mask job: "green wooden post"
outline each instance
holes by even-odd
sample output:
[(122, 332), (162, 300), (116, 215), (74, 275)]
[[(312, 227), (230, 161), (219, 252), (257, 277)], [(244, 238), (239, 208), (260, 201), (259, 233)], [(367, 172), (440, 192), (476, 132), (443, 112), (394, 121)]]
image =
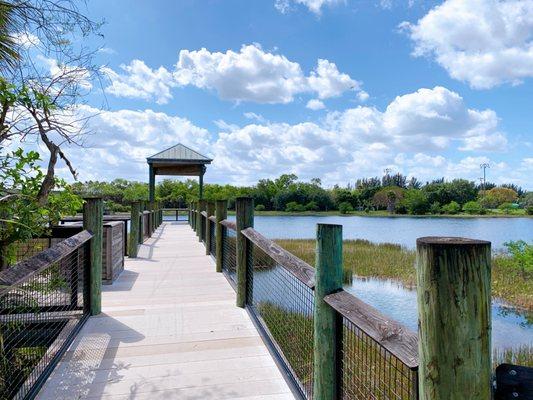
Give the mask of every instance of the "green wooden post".
[(203, 216), (202, 217), (201, 212), (206, 210), (206, 200), (201, 200), (200, 199), (199, 204), (197, 216), (198, 220), (197, 222), (198, 228), (197, 232), (200, 243), (202, 240), (202, 235), (205, 231), (205, 224), (202, 220)]
[(214, 202), (210, 201), (208, 202), (207, 203), (206, 210), (208, 218), (206, 218), (205, 228), (206, 230), (206, 255), (210, 255), (211, 237), (211, 222), (208, 217), (214, 215), (215, 210), (215, 206)]
[(490, 242), (461, 238), (439, 237), (425, 237), (417, 239), (417, 287), (419, 330), (419, 387), (421, 400), (491, 400), (491, 395), (491, 249)]
[(315, 269), (315, 299), (314, 322), (314, 392), (313, 399), (318, 400), (338, 399), (338, 390), (340, 386), (337, 355), (339, 351), (341, 331), (342, 327), (337, 312), (324, 301), (324, 296), (340, 291), (343, 283), (342, 250), (342, 225), (317, 224), (316, 254)]
[(244, 308), (246, 303), (247, 264), (249, 260), (248, 253), (252, 250), (251, 245), (244, 236), (241, 231), (249, 227), (253, 227), (254, 221), (254, 212), (253, 199), (249, 197), (238, 197), (236, 200), (236, 226), (237, 230), (236, 239), (237, 287), (237, 299), (236, 303), (238, 307)]
[(131, 205), (130, 234), (129, 232), (129, 257), (133, 258), (137, 257), (138, 251), (139, 224), (140, 206), (140, 202), (133, 202)]
[(215, 205), (216, 221), (216, 272), (222, 272), (223, 254), (223, 250), (224, 236), (223, 238), (224, 230), (221, 222), (227, 218), (227, 200), (217, 200)]
[(103, 202), (101, 198), (86, 198), (83, 209), (83, 228), (93, 233), (90, 245), (90, 265), (91, 265), (89, 286), (90, 288), (90, 307), (91, 315), (97, 315), (101, 313), (101, 297), (102, 275), (103, 230)]
[(144, 240), (144, 213), (143, 215), (144, 207), (144, 202), (140, 200), (139, 204), (140, 210), (139, 222), (138, 239), (138, 244), (142, 244)]

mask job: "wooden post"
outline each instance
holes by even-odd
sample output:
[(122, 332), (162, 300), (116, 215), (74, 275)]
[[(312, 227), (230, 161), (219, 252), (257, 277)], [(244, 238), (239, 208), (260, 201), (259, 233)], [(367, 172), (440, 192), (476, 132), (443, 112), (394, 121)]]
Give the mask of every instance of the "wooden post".
[(341, 323), (337, 312), (324, 301), (324, 297), (341, 290), (343, 282), (342, 239), (342, 225), (317, 224), (317, 228), (315, 272), (315, 299), (314, 322), (314, 392), (313, 399), (318, 400), (337, 399), (339, 395), (338, 390), (340, 386), (337, 356), (339, 352), (341, 329)]
[(491, 400), (491, 389), (491, 251), (490, 242), (461, 238), (439, 237), (425, 237), (417, 239), (417, 288), (419, 327), (419, 387), (421, 400)]
[(206, 200), (201, 200), (200, 199), (199, 204), (197, 216), (198, 220), (197, 222), (198, 228), (197, 233), (200, 243), (202, 240), (202, 235), (204, 231), (205, 227), (205, 223), (202, 223), (202, 217), (201, 212), (206, 210)]
[(223, 248), (224, 238), (223, 236), (224, 232), (224, 228), (220, 222), (227, 218), (227, 200), (217, 200), (215, 205), (216, 209), (215, 211), (216, 215), (216, 272), (222, 272), (223, 254)]
[(103, 230), (103, 202), (101, 198), (86, 198), (83, 209), (83, 228), (89, 231), (93, 234), (90, 245), (90, 265), (91, 265), (89, 286), (90, 288), (90, 307), (91, 315), (97, 315), (101, 313), (101, 297), (102, 275)]
[(139, 204), (140, 210), (139, 221), (138, 240), (138, 244), (142, 244), (144, 240), (144, 213), (143, 215), (144, 209), (144, 202), (140, 200)]
[(254, 219), (254, 213), (253, 198), (249, 197), (238, 197), (236, 200), (236, 226), (237, 230), (236, 239), (237, 288), (237, 299), (236, 303), (238, 307), (244, 308), (246, 303), (247, 269), (249, 259), (248, 254), (251, 250), (251, 243), (249, 243), (241, 231), (249, 227), (253, 227)]
[(215, 206), (214, 202), (210, 201), (207, 204), (206, 208), (207, 216), (205, 225), (206, 233), (206, 255), (210, 255), (211, 239), (211, 222), (208, 217), (214, 215), (215, 210)]
[(129, 232), (129, 257), (133, 258), (137, 257), (138, 251), (139, 224), (140, 206), (140, 202), (133, 202), (131, 205), (130, 234)]

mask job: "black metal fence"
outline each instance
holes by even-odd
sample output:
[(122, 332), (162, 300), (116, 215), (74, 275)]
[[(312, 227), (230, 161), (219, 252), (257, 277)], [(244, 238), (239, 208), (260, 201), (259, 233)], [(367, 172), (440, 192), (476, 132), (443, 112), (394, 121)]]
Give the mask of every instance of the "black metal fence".
[(222, 263), (222, 270), (225, 275), (232, 286), (235, 288), (237, 279), (236, 274), (236, 237), (235, 224), (228, 221), (223, 221), (223, 240)]
[(0, 272), (0, 399), (22, 399), (31, 398), (36, 394), (75, 335), (89, 315), (89, 285), (90, 261), (88, 251), (92, 235), (86, 230), (47, 249), (32, 257), (18, 263), (6, 270)]

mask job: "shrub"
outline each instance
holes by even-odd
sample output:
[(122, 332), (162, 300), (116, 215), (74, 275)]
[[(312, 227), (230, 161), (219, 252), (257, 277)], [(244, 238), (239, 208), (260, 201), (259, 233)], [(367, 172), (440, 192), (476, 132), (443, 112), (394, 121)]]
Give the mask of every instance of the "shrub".
[(457, 202), (453, 201), (451, 201), (451, 202), (442, 207), (443, 212), (447, 214), (451, 214), (453, 215), (458, 213), (461, 211), (461, 207)]
[(290, 212), (301, 212), (305, 211), (305, 206), (302, 205), (296, 202), (288, 202), (286, 205), (285, 211)]
[(318, 204), (314, 201), (311, 201), (305, 205), (305, 210), (310, 211), (318, 211), (319, 209), (319, 208)]
[(526, 208), (526, 214), (529, 215), (533, 215), (533, 206), (530, 206)]
[(262, 204), (257, 204), (255, 207), (255, 211), (265, 211), (266, 207)]
[(353, 211), (353, 209), (352, 205), (348, 202), (341, 202), (338, 207), (341, 214), (346, 214), (349, 212)]
[(512, 203), (506, 202), (507, 203), (503, 203), (498, 206), (498, 209), (503, 211), (505, 214), (509, 214), (513, 208), (514, 208)]
[(513, 257), (513, 262), (517, 264), (525, 280), (526, 274), (533, 272), (533, 245), (529, 244), (522, 240), (517, 241), (511, 241), (504, 243), (508, 251)]
[(439, 202), (433, 202), (430, 207), (429, 212), (432, 214), (440, 214), (442, 210)]
[(463, 211), (469, 214), (482, 214), (483, 210), (481, 204), (476, 201), (469, 201), (463, 205)]

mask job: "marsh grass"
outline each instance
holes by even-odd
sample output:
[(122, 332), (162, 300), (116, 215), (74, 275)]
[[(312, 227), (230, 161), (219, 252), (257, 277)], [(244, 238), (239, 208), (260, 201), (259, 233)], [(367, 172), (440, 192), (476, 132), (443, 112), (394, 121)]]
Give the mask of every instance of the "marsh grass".
[[(356, 276), (391, 279), (399, 282), (408, 288), (416, 288), (415, 252), (399, 245), (386, 243), (382, 244), (373, 243), (366, 240), (346, 240), (343, 244), (343, 256), (345, 268), (352, 271)], [(512, 305), (533, 312), (533, 274), (528, 273), (524, 276), (518, 266), (510, 256), (500, 254), (494, 256), (492, 262), (492, 296), (503, 300)], [(308, 263), (314, 266), (315, 248), (315, 240), (284, 239), (275, 241), (287, 250)]]

